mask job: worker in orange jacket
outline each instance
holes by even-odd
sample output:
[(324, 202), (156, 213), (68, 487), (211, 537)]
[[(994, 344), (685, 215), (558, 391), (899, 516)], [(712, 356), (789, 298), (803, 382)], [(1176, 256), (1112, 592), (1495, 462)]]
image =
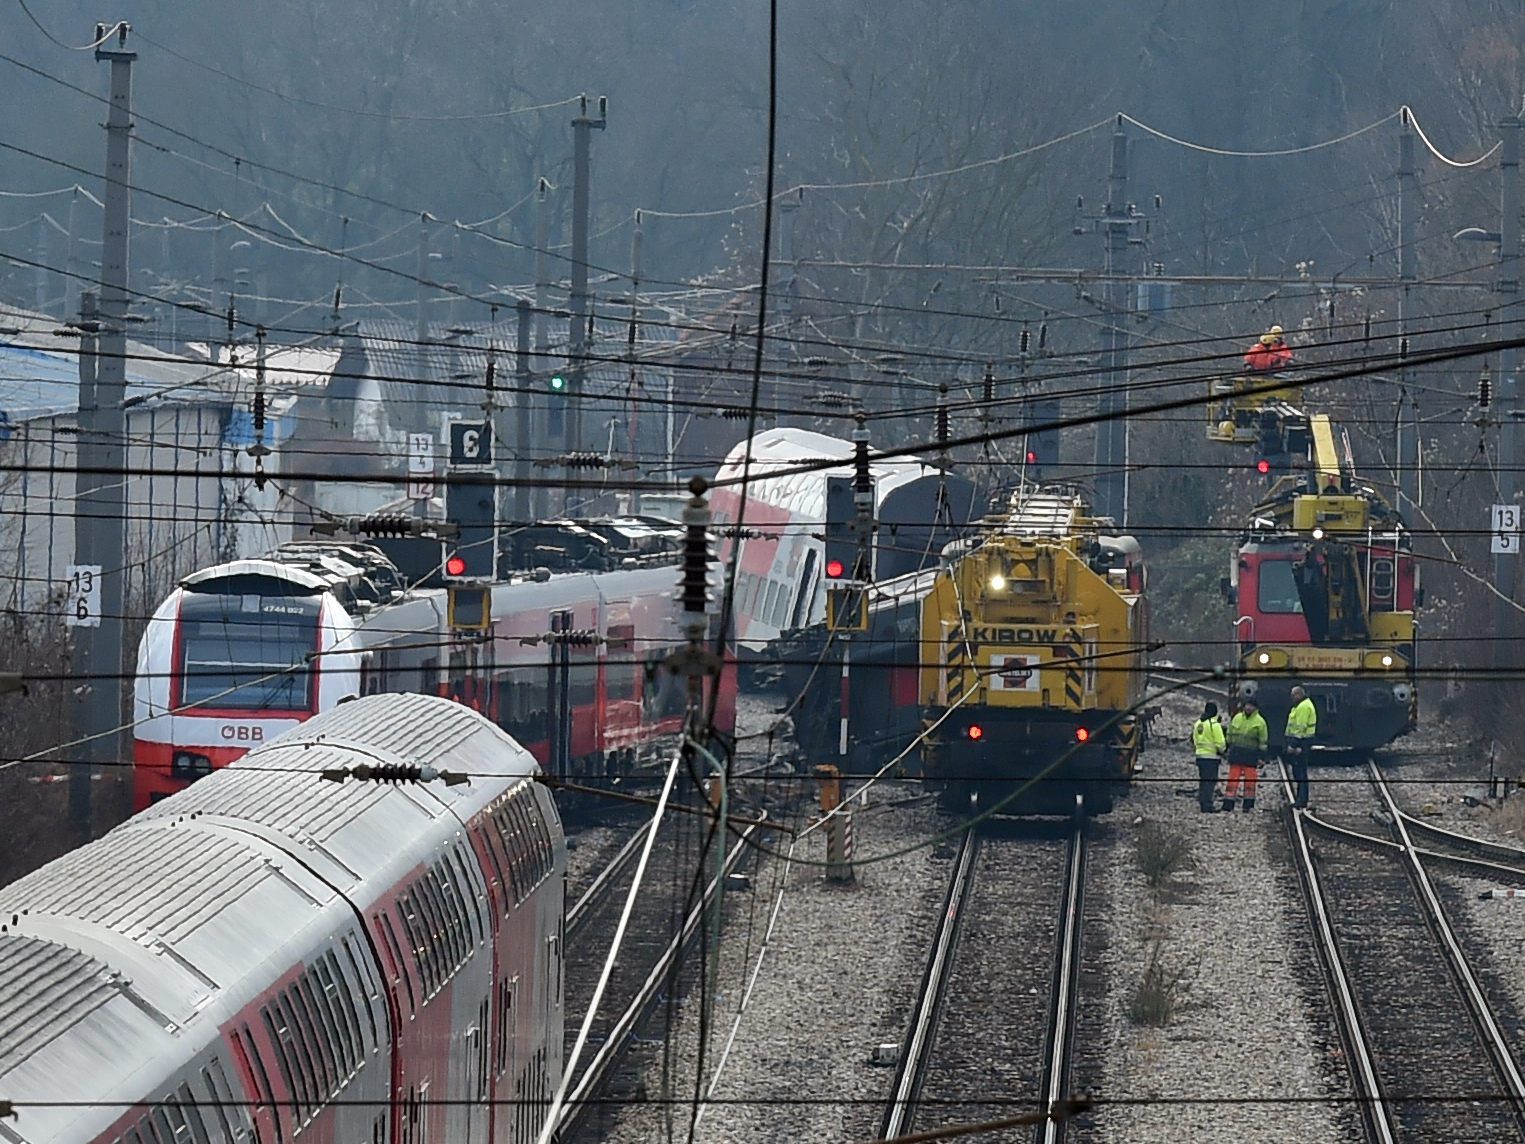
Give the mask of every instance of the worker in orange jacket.
[(1274, 325), (1244, 354), (1244, 363), (1249, 371), (1259, 373), (1272, 373), (1288, 368), (1293, 361), (1293, 352), (1284, 339), (1282, 327)]

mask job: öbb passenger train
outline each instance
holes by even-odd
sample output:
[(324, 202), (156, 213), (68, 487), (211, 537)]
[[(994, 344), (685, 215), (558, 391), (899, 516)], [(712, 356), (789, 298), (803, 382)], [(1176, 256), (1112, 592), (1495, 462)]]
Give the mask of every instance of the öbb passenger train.
[[(462, 638), (449, 630), (445, 589), (409, 587), (386, 555), (370, 545), (309, 541), (288, 543), (259, 559), (238, 560), (188, 575), (155, 611), (140, 644), (134, 693), (135, 809), (147, 806), (350, 696), (402, 692), (448, 696), (482, 713), (521, 743), (557, 777), (604, 781), (631, 773), (641, 758), (679, 732), (687, 699), (683, 682), (660, 666), (683, 643), (675, 598), (677, 569), (668, 566), (522, 576), (491, 586), (491, 627), (484, 638)], [(722, 673), (716, 726), (727, 733), (734, 725), (735, 671)]]
[[(382, 694), (341, 705), (0, 892), (0, 1091), (20, 1107), (0, 1128), (9, 1144), (287, 1144), (293, 1140), (377, 1144), (525, 1144), (534, 1140), (562, 1070), (565, 845), (556, 809), (530, 754), (480, 714), (438, 697)], [(429, 765), (470, 773), (470, 785), (330, 782), (319, 773), (361, 763)]]

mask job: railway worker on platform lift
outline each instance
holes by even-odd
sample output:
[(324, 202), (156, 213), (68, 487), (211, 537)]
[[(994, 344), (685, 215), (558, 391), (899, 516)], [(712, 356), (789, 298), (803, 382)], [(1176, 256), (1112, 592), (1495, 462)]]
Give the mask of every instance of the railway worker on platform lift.
[(1291, 349), (1284, 340), (1282, 327), (1274, 325), (1244, 354), (1244, 363), (1251, 372), (1260, 373), (1273, 373), (1287, 368), (1292, 364), (1293, 354)]
[(1218, 717), (1218, 708), (1215, 702), (1209, 701), (1205, 704), (1201, 717), (1193, 726), (1192, 739), (1194, 754), (1199, 776), (1198, 798), (1200, 810), (1204, 813), (1215, 813), (1214, 790), (1217, 781), (1219, 762), (1226, 749), (1226, 738), (1224, 728)]
[(1263, 759), (1268, 743), (1268, 728), (1253, 699), (1245, 698), (1241, 707), (1231, 720), (1226, 734), (1227, 756), (1229, 769), (1222, 806), (1223, 811), (1234, 811), (1236, 787), (1243, 800), (1244, 812), (1253, 811), (1259, 764)]
[(1291, 688), (1292, 707), (1287, 717), (1284, 754), (1291, 769), (1295, 788), (1293, 807), (1304, 808), (1308, 805), (1309, 793), (1308, 766), (1310, 750), (1317, 731), (1317, 714), (1315, 705), (1301, 685)]

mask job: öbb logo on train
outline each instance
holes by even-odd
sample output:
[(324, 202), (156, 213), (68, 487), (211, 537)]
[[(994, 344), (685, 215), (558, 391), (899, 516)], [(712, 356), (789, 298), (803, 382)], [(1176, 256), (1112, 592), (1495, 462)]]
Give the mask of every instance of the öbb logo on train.
[(223, 740), (242, 742), (259, 742), (263, 741), (264, 728), (259, 726), (241, 725), (222, 725), (220, 729), (220, 735)]

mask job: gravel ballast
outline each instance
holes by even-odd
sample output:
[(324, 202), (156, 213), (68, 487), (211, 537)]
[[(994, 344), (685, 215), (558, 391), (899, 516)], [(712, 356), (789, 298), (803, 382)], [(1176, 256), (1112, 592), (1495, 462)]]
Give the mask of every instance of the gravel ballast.
[[(1134, 793), (1111, 818), (1109, 852), (1093, 848), (1093, 877), (1104, 883), (1107, 902), (1105, 1025), (1112, 1035), (1104, 1049), (1102, 1101), (1082, 1139), (1133, 1144), (1200, 1141), (1360, 1140), (1361, 1133), (1347, 1106), (1318, 1101), (1347, 1092), (1321, 974), (1306, 937), (1302, 903), (1280, 816), (1281, 796), (1263, 776), (1256, 812), (1201, 814), (1195, 801), (1196, 769), (1184, 740), (1199, 705), (1183, 699), (1167, 701)], [(1156, 942), (1164, 965), (1181, 970), (1177, 1013), (1163, 1028), (1132, 1024), (1126, 1012)], [(1155, 895), (1136, 862), (1140, 832), (1150, 825), (1183, 834), (1192, 842), (1193, 866)], [(1259, 1097), (1273, 1103), (1233, 1103)]]

